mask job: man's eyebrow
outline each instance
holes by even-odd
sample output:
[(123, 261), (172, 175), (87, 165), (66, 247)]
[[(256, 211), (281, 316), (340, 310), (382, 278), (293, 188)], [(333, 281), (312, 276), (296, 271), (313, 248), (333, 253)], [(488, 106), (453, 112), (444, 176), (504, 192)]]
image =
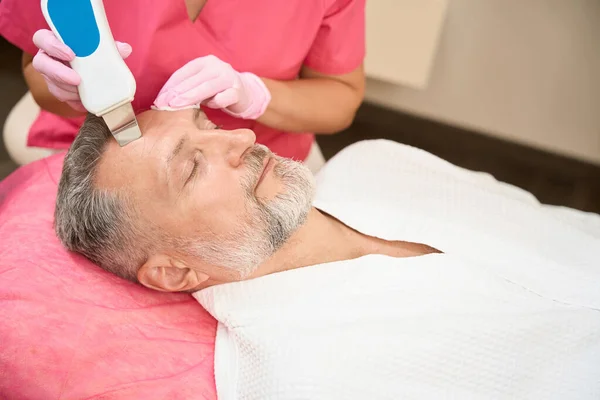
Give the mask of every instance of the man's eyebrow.
[(170, 165), (172, 161), (182, 150), (188, 138), (186, 134), (180, 138), (180, 139), (177, 144), (167, 158), (167, 168), (170, 169)]
[(194, 110), (193, 116), (193, 120), (195, 121), (197, 120), (199, 116), (202, 111), (200, 108), (198, 108)]
[(167, 174), (167, 182), (171, 176), (172, 172), (171, 165), (173, 161), (181, 152), (185, 146), (185, 142), (189, 139), (187, 135), (183, 135), (171, 152), (167, 157), (167, 167), (165, 170)]

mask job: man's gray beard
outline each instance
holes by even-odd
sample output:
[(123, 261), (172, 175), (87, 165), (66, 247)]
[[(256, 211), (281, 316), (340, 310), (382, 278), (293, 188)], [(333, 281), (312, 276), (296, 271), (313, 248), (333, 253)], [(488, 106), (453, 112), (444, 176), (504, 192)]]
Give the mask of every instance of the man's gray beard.
[[(312, 205), (315, 188), (315, 180), (309, 169), (301, 163), (273, 155), (265, 146), (255, 145), (245, 157), (244, 162), (249, 170), (248, 176), (242, 183), (247, 198), (246, 213), (249, 219), (240, 222), (238, 229), (227, 236), (210, 242), (193, 243), (193, 253), (209, 264), (223, 267), (238, 274), (238, 279), (243, 279), (251, 275), (258, 267), (275, 253), (306, 220)], [(273, 172), (283, 185), (283, 190), (270, 200), (263, 201), (255, 196), (254, 189), (262, 171), (264, 158), (269, 156), (274, 157), (277, 162)]]

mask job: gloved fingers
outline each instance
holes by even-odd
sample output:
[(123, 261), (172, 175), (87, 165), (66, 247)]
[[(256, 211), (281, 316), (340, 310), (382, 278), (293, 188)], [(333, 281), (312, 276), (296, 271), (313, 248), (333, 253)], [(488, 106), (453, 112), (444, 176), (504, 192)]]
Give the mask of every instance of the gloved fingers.
[(77, 86), (80, 82), (80, 77), (78, 73), (68, 66), (52, 58), (42, 50), (40, 50), (33, 59), (32, 64), (35, 70), (36, 70), (51, 80), (62, 83)]
[(131, 55), (132, 51), (132, 46), (127, 43), (115, 41), (116, 46), (119, 52), (119, 53), (123, 59), (126, 59)]
[(172, 74), (163, 87), (158, 95), (171, 90), (176, 87), (179, 87), (182, 83), (191, 78), (202, 73), (202, 71), (206, 69), (208, 64), (210, 61), (212, 56), (207, 56), (192, 60), (176, 71)]
[(80, 99), (79, 93), (78, 93), (63, 89), (63, 88), (58, 86), (51, 81), (46, 80), (48, 85), (48, 89), (51, 94), (58, 99), (64, 102), (67, 101), (79, 101)]
[(63, 61), (72, 61), (75, 57), (74, 52), (57, 38), (51, 30), (43, 29), (35, 32), (33, 38), (34, 44), (41, 50), (42, 50), (50, 56)]
[(48, 82), (52, 82), (52, 84), (66, 91), (71, 92), (77, 94), (79, 94), (78, 89), (78, 87), (73, 85), (61, 83), (61, 82), (54, 81), (50, 81), (49, 79), (44, 76), (44, 77), (47, 81)]
[(156, 98), (154, 104), (158, 107), (168, 106), (170, 100), (182, 91), (186, 91), (189, 90), (189, 85), (182, 85), (182, 82), (176, 81), (172, 75), (167, 82), (162, 88)]
[(168, 102), (169, 106), (174, 107), (180, 107), (195, 104), (199, 104), (225, 90), (230, 88), (226, 81), (218, 79), (210, 80), (192, 88), (186, 92), (175, 96)]
[(152, 105), (159, 109), (163, 108), (168, 107), (168, 103), (166, 100), (166, 98), (168, 94), (168, 92), (164, 92), (166, 93), (160, 93), (154, 101)]
[(239, 91), (234, 88), (229, 88), (222, 92), (216, 94), (213, 98), (208, 100), (205, 104), (207, 107), (215, 109), (221, 109), (226, 108), (232, 105), (237, 103), (239, 100)]
[(178, 88), (185, 82), (200, 75), (204, 75), (209, 71), (214, 75), (209, 78), (204, 78), (203, 80), (211, 79), (215, 77), (225, 69), (227, 68), (231, 69), (230, 65), (220, 60), (216, 57), (212, 55), (208, 55), (208, 56), (197, 58), (189, 62), (175, 72), (164, 85), (159, 94), (173, 90), (174, 88)]
[(72, 108), (77, 111), (83, 112), (87, 112), (86, 108), (85, 108), (81, 102), (82, 101), (66, 101), (67, 104)]
[[(155, 102), (156, 106), (167, 105), (171, 106), (171, 102), (176, 98), (186, 94), (185, 99), (190, 104), (198, 104), (206, 99), (227, 88), (225, 81), (220, 75), (220, 71), (210, 68), (201, 71), (168, 90), (162, 90)], [(215, 88), (212, 93), (204, 94), (198, 93), (198, 88), (203, 85), (206, 91), (206, 88), (216, 86), (219, 81), (222, 81), (217, 85), (221, 88)], [(196, 95), (192, 95), (194, 91), (197, 91)], [(204, 85), (209, 82), (212, 83), (208, 85)], [(193, 96), (193, 98), (188, 98), (189, 96)], [(190, 102), (194, 100), (196, 103)]]
[(206, 82), (217, 80), (220, 78), (220, 72), (212, 68), (208, 68), (200, 71), (174, 86), (166, 90), (163, 87), (156, 100), (156, 104), (169, 104), (175, 98), (196, 88)]
[[(205, 83), (210, 82), (214, 85), (220, 84), (224, 88), (220, 90), (225, 90), (226, 86), (225, 82), (226, 78), (217, 70), (209, 68), (201, 71), (185, 80), (169, 90), (167, 100), (169, 101), (198, 87)], [(224, 81), (220, 83), (216, 81)]]
[[(43, 29), (35, 32), (33, 38), (34, 45), (46, 53), (51, 57), (68, 62), (73, 60), (76, 56), (72, 50), (58, 39), (51, 30)], [(131, 55), (132, 51), (132, 47), (127, 43), (115, 41), (116, 46), (122, 58), (125, 59)]]

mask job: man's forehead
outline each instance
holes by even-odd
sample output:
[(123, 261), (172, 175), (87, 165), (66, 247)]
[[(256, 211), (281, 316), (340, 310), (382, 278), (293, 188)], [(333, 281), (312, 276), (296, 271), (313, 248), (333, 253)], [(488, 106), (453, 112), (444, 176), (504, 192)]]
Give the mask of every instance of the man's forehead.
[(100, 160), (97, 173), (97, 182), (101, 187), (110, 188), (119, 188), (126, 185), (130, 185), (134, 175), (138, 175), (139, 181), (145, 178), (144, 170), (149, 160), (144, 160), (143, 154), (150, 138), (142, 136), (143, 137), (131, 143), (124, 147), (120, 147), (114, 140), (110, 140), (105, 149)]
[(143, 134), (146, 130), (149, 134), (153, 134), (157, 128), (167, 128), (172, 125), (175, 126), (182, 124), (189, 124), (196, 118), (200, 120), (206, 120), (207, 118), (203, 111), (199, 109), (185, 109), (181, 110), (172, 111), (156, 110), (149, 110), (137, 115), (138, 123)]
[(119, 146), (116, 141), (110, 140), (101, 158), (98, 170), (98, 181), (101, 185), (109, 187), (116, 187), (126, 185), (130, 185), (134, 179), (137, 182), (142, 181), (149, 178), (151, 171), (157, 169), (161, 156), (161, 152), (164, 153), (164, 147), (169, 145), (175, 138), (173, 134), (165, 134), (159, 141), (153, 131), (141, 129), (143, 133), (141, 138), (123, 147)]
[(114, 140), (110, 140), (99, 166), (99, 182), (102, 186), (109, 187), (128, 185), (134, 185), (139, 186), (147, 181), (156, 182), (157, 174), (164, 170), (170, 156), (190, 130), (194, 128), (194, 116), (199, 120), (206, 119), (205, 114), (196, 108), (178, 111), (164, 111), (150, 110), (138, 115), (138, 122), (142, 131), (142, 137), (123, 147), (119, 146)]

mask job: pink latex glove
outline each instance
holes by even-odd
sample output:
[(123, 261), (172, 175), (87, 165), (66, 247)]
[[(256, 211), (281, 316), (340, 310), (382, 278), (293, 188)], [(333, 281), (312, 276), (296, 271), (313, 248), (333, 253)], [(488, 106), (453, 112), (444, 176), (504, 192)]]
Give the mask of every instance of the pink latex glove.
[[(33, 37), (34, 44), (40, 49), (33, 59), (32, 64), (33, 68), (42, 74), (47, 84), (49, 90), (51, 94), (61, 101), (70, 105), (73, 109), (84, 112), (86, 110), (81, 102), (77, 87), (80, 83), (81, 79), (78, 73), (67, 64), (75, 58), (74, 52), (57, 38), (52, 31), (45, 29), (36, 31)], [(125, 59), (131, 54), (132, 48), (128, 43), (116, 42), (117, 48), (121, 56)]]
[(271, 99), (270, 92), (260, 78), (249, 72), (239, 73), (230, 65), (212, 55), (193, 59), (173, 74), (166, 83), (159, 93), (154, 103), (155, 107), (159, 109), (176, 109), (199, 104), (203, 104), (209, 108), (220, 109), (232, 116), (245, 119), (256, 119), (264, 113)]

